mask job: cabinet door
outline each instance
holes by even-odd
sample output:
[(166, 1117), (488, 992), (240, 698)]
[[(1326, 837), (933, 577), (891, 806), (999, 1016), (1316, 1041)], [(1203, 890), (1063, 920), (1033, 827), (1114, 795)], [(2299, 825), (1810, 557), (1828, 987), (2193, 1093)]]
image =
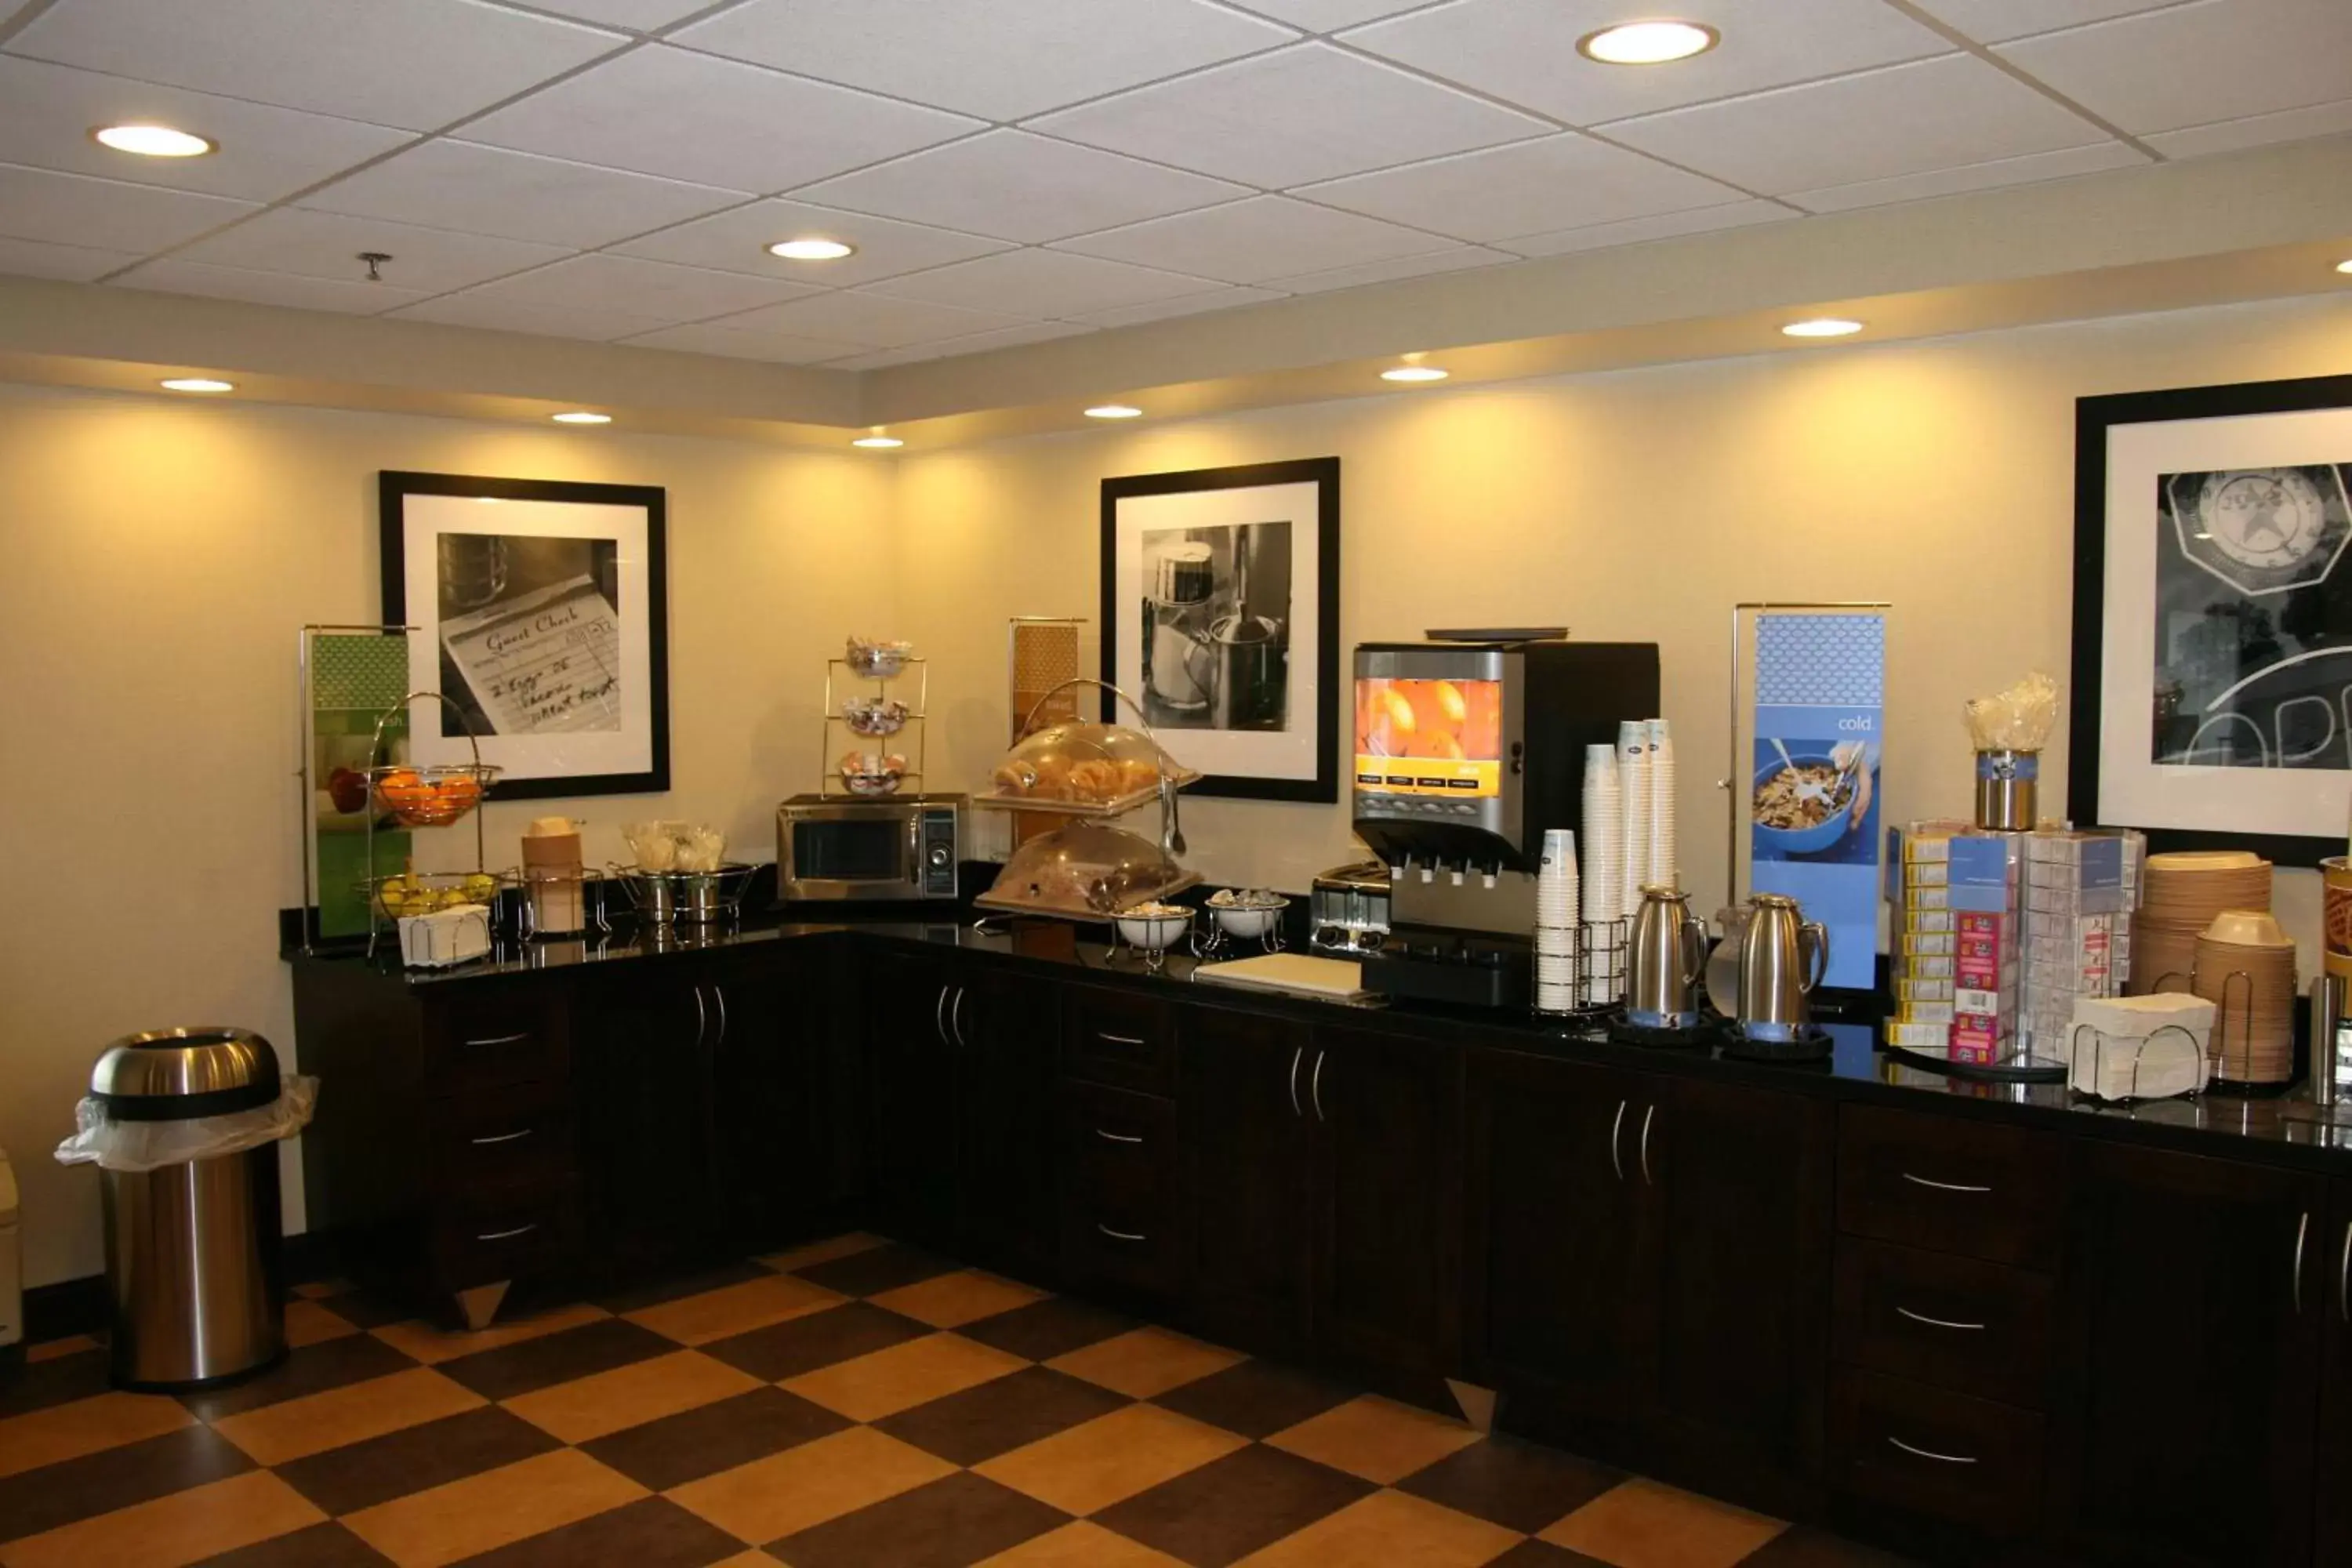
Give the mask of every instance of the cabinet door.
[(1307, 1196), (1311, 1125), (1306, 1069), (1313, 1050), (1306, 1029), (1278, 1021), (1206, 1008), (1186, 1008), (1177, 1018), (1181, 1078), (1179, 1111), (1188, 1170), (1187, 1280), (1193, 1314), (1208, 1331), (1258, 1351), (1298, 1350), (1306, 1343), (1306, 1294), (1310, 1267)]
[(1318, 1350), (1394, 1370), (1434, 1373), (1459, 1372), (1460, 1052), (1454, 1047), (1423, 1039), (1318, 1028), (1302, 1074), (1319, 1152), (1314, 1185), (1316, 1258), (1312, 1329)]
[(577, 1010), (576, 1081), (582, 1118), (583, 1170), (588, 1182), (586, 1252), (608, 1280), (635, 1279), (714, 1254), (721, 1245), (723, 1224), (709, 1049), (715, 1020), (698, 970), (657, 977), (640, 973), (600, 986), (591, 1004)]
[(2326, 1564), (2352, 1563), (2352, 1489), (2345, 1480), (2352, 1472), (2352, 1180), (2333, 1183), (2333, 1215), (2313, 1262), (2324, 1277), (2326, 1347), (2321, 1398), (2322, 1438), (2317, 1471), (2320, 1478), (2315, 1563)]
[(950, 990), (946, 1016), (961, 1068), (959, 1231), (980, 1260), (1014, 1272), (1034, 1272), (1050, 1255), (1055, 1232), (1052, 1156), (1057, 1135), (1052, 1070), (1058, 1033), (1059, 985), (1049, 980), (980, 968), (961, 974)]
[(709, 1018), (719, 1144), (718, 1172), (730, 1245), (744, 1251), (771, 1247), (808, 1232), (842, 1196), (834, 1162), (837, 1117), (828, 1113), (830, 1009), (823, 965), (801, 954), (769, 952), (759, 961), (714, 970), (702, 988)]
[(958, 1076), (960, 1054), (953, 1045), (946, 1011), (955, 988), (954, 972), (942, 963), (885, 952), (873, 959), (866, 1031), (867, 1179), (880, 1224), (905, 1239), (948, 1247), (954, 1241), (959, 1137)]
[(1467, 1066), (1467, 1301), (1470, 1349), (1485, 1381), (1505, 1389), (1525, 1388), (1597, 1416), (1630, 1415), (1651, 1365), (1657, 1300), (1654, 1207), (1644, 1196), (1639, 1161), (1640, 1107), (1653, 1102), (1654, 1085), (1644, 1075), (1531, 1056), (1473, 1048)]
[(2310, 1562), (2318, 1384), (2328, 1266), (2325, 1182), (2281, 1169), (2101, 1143), (2078, 1146), (2064, 1286), (2072, 1385), (2060, 1408), (2051, 1500), (2071, 1545), (2084, 1555), (2137, 1565), (2300, 1565)]

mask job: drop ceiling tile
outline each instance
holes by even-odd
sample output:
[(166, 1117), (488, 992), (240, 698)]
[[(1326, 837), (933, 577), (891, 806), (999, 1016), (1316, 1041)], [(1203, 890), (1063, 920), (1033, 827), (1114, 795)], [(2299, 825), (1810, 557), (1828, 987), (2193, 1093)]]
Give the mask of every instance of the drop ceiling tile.
[(119, 285), (146, 290), (194, 295), (300, 309), (364, 315), (378, 314), (428, 297), (422, 291), (388, 285), (221, 267), (168, 258), (146, 263), (114, 281)]
[(100, 249), (73, 245), (57, 244), (0, 236), (0, 274), (87, 282), (139, 260), (137, 253)]
[(1303, 188), (1297, 194), (1324, 203), (1470, 240), (1491, 240), (1593, 223), (1622, 220), (1740, 199), (1743, 192), (1578, 133), (1570, 132)]
[(1056, 318), (1197, 292), (1208, 285), (1204, 279), (1146, 267), (1057, 251), (1025, 247), (872, 285), (870, 292), (979, 310), (991, 310), (1035, 318)]
[(1272, 279), (1268, 287), (1300, 294), (1321, 292), (1520, 261), (1517, 256), (1480, 247), (1464, 246), (1396, 259), (1334, 268)]
[(781, 279), (768, 279), (604, 253), (579, 256), (480, 286), (468, 291), (474, 297), (539, 308), (617, 310), (670, 323), (681, 323), (742, 311), (819, 292), (812, 286)]
[(356, 258), (364, 252), (384, 253), (392, 258), (380, 266), (384, 282), (429, 293), (457, 289), (572, 255), (568, 248), (295, 207), (282, 207), (261, 213), (177, 252), (185, 260), (352, 281), (363, 279), (366, 266)]
[[(768, 200), (727, 211), (627, 242), (614, 248), (621, 253), (762, 276), (786, 277), (823, 286), (853, 286), (1006, 249), (1008, 242), (791, 201)], [(796, 237), (833, 238), (857, 247), (855, 255), (832, 261), (792, 261), (768, 254), (765, 247), (775, 241)]]
[(1250, 194), (1243, 187), (1017, 131), (1001, 130), (806, 188), (795, 194), (801, 200), (1011, 240), (1043, 242), (1210, 205)]
[(1122, 327), (1267, 302), (1286, 298), (1280, 290), (1251, 287), (1226, 287), (1203, 292), (1106, 310), (1079, 313), (1075, 319), (1107, 328)]
[(1782, 199), (1814, 213), (1842, 211), (2063, 177), (2149, 163), (2149, 158), (2122, 142), (2109, 141), (2079, 147), (1874, 181), (1789, 194)]
[(1320, 43), (1308, 43), (1133, 91), (1040, 119), (1034, 128), (1081, 142), (1268, 188), (1280, 188), (1543, 134), (1552, 128), (1529, 116)]
[(2147, 142), (2169, 158), (2187, 158), (2239, 150), (2254, 146), (2332, 135), (2352, 130), (2352, 100), (2269, 114), (2229, 121), (2147, 136)]
[(254, 204), (209, 195), (0, 163), (0, 234), (10, 237), (146, 254), (175, 245), (257, 208)]
[(1916, 0), (1918, 7), (1979, 42), (1999, 42), (2179, 4), (2184, 0)]
[[(414, 139), (404, 132), (0, 55), (0, 160), (123, 181), (262, 201), (278, 199)], [(209, 155), (185, 159), (156, 159), (123, 153), (100, 146), (89, 132), (96, 127), (140, 122), (166, 124), (208, 138), (219, 150)]]
[(152, 0), (61, 0), (7, 43), (9, 52), (123, 76), (405, 129), (436, 129), (594, 58), (624, 43), (615, 34), (465, 0), (206, 0), (206, 4), (156, 4)]
[(694, 13), (710, 8), (713, 0), (529, 0), (533, 9), (557, 13), (590, 23), (639, 32), (654, 32)]
[(2001, 57), (2090, 110), (2134, 134), (2161, 132), (2341, 100), (2352, 78), (2352, 5), (2344, 0), (2201, 0), (2192, 4), (2024, 40), (2000, 47)]
[(1256, 283), (1274, 277), (1361, 264), (1447, 248), (1450, 243), (1440, 237), (1282, 196), (1263, 196), (1062, 242), (1058, 248), (1162, 267), (1169, 269), (1228, 283)]
[(1980, 59), (1962, 55), (1911, 63), (1622, 122), (1607, 128), (1612, 138), (1757, 193), (1771, 194), (1878, 180), (2091, 143), (2106, 138), (2095, 126)]
[(984, 128), (982, 121), (738, 62), (653, 44), (599, 65), (466, 127), (468, 141), (729, 188), (772, 193), (912, 152)]
[(1547, 235), (1531, 236), (1498, 242), (1497, 247), (1531, 258), (1660, 240), (1699, 233), (1790, 219), (1802, 216), (1775, 202), (1757, 199), (1653, 217), (1582, 226)]
[(842, 290), (817, 295), (729, 317), (718, 323), (733, 329), (774, 331), (871, 349), (899, 348), (919, 343), (1034, 324), (1016, 316), (968, 310), (862, 291)]
[(880, 369), (896, 365), (949, 358), (1082, 334), (1096, 329), (1070, 322), (1041, 322), (960, 337), (916, 346), (876, 353), (834, 362), (830, 368), (858, 371)]
[(467, 291), (428, 300), (388, 313), (388, 319), (415, 321), (546, 336), (605, 341), (643, 333), (667, 324), (658, 319), (603, 308), (523, 305)]
[(677, 34), (688, 46), (1000, 121), (1009, 121), (1281, 44), (1297, 36), (1288, 29), (1200, 0), (755, 0)]
[(1433, 0), (1240, 0), (1252, 10), (1318, 34), (1330, 32), (1430, 5)]
[(1666, 14), (1717, 27), (1723, 37), (1718, 47), (1696, 58), (1653, 68), (1629, 68), (1593, 62), (1576, 51), (1579, 38), (1642, 12), (1620, 0), (1459, 0), (1449, 5), (1349, 32), (1344, 42), (1582, 126), (1949, 51), (1949, 41), (1878, 0), (1778, 0), (1760, 9), (1753, 0), (1679, 0)]
[(746, 200), (744, 194), (468, 143), (445, 141), (424, 143), (302, 198), (304, 207), (578, 248), (593, 247), (699, 216)]
[(839, 359), (858, 353), (855, 345), (798, 337), (783, 333), (749, 331), (697, 322), (665, 328), (624, 340), (628, 346), (646, 347), (786, 363), (807, 364)]

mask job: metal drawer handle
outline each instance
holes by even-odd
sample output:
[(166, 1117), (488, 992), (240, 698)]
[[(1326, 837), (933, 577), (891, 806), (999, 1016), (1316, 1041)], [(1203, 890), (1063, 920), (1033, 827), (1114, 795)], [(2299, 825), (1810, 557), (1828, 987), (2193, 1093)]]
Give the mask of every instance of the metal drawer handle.
[(1320, 1082), (1323, 1072), (1326, 1053), (1319, 1049), (1312, 1070), (1310, 1083), (1310, 1098), (1318, 1123), (1325, 1121), (1325, 1113), (1320, 1096)]
[(1616, 1178), (1622, 1184), (1624, 1176), (1620, 1148), (1620, 1141), (1627, 1103), (1625, 1100), (1621, 1099), (1612, 1124), (1611, 1138), (1611, 1151), (1612, 1165)]
[(1640, 1165), (1645, 1184), (1654, 1184), (1652, 1173), (1649, 1151), (1652, 1127), (1656, 1107), (1653, 1104), (1645, 1109), (1641, 1130), (1639, 1148)]
[(1289, 1096), (1295, 1118), (1302, 1118), (1304, 1113), (1299, 1100), (1297, 1086), (1298, 1070), (1303, 1058), (1303, 1045), (1295, 1047), (1288, 1077)]
[(1140, 1135), (1125, 1135), (1115, 1133), (1100, 1128), (1096, 1128), (1096, 1133), (1098, 1138), (1114, 1142), (1127, 1144), (1141, 1144), (1146, 1141)]
[(1898, 1305), (1895, 1309), (1900, 1316), (1919, 1323), (1944, 1329), (1966, 1331), (1983, 1331), (1987, 1325), (1983, 1323), (1945, 1320), (1916, 1312)]
[(531, 1136), (534, 1129), (527, 1127), (521, 1130), (500, 1135), (473, 1138), (469, 1142), (476, 1146), (487, 1146), (509, 1142)]
[(1907, 1171), (1901, 1173), (1904, 1180), (1917, 1185), (1941, 1191), (1972, 1194), (1990, 1194), (1994, 1190), (1990, 1186), (1943, 1182), (1916, 1175)]
[(1141, 1234), (1125, 1232), (1114, 1229), (1097, 1221), (1097, 1230), (1104, 1236), (1125, 1242), (1137, 1243), (1146, 1242), (1149, 1238)]
[(2347, 1222), (2343, 1247), (2339, 1258), (2339, 1276), (2338, 1286), (2339, 1313), (2344, 1321), (2352, 1323), (2352, 1222)]
[(1891, 1436), (1886, 1439), (1891, 1446), (1909, 1455), (1937, 1462), (1959, 1465), (1974, 1465), (1979, 1462), (1976, 1458), (1938, 1453), (1915, 1447)]
[(475, 1238), (478, 1242), (488, 1243), (519, 1237), (539, 1228), (538, 1224), (534, 1222), (515, 1228), (491, 1233), (478, 1235)]
[(2307, 1209), (2300, 1217), (2294, 1255), (2292, 1287), (2292, 1302), (2294, 1311), (2299, 1316), (2303, 1309), (2302, 1282), (2310, 1215)]
[(530, 1037), (530, 1030), (494, 1037), (473, 1039), (467, 1039), (464, 1043), (467, 1047), (488, 1047), (511, 1044), (526, 1040)]
[(1147, 1043), (1143, 1038), (1132, 1037), (1097, 1031), (1097, 1039), (1102, 1043), (1132, 1047), (1141, 1047)]

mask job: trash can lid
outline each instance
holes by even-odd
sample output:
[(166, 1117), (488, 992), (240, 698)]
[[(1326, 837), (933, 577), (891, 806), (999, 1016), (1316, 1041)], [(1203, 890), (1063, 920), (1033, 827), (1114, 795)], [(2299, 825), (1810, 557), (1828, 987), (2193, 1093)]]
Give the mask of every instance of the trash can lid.
[(180, 1121), (225, 1114), (269, 1105), (279, 1097), (279, 1075), (276, 1053), (265, 1038), (249, 1031), (222, 1026), (188, 1026), (152, 1031), (124, 1037), (106, 1048), (92, 1071), (90, 1095), (115, 1119), (124, 1121)]

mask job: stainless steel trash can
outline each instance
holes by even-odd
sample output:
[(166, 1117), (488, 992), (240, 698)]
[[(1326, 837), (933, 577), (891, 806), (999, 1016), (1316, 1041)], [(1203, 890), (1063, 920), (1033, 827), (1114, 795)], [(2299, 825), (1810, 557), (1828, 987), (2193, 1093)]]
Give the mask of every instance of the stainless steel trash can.
[[(175, 1391), (230, 1379), (272, 1364), (285, 1355), (278, 1150), (273, 1142), (253, 1149), (142, 1171), (102, 1172), (108, 1280), (112, 1307), (111, 1372), (117, 1386)], [(261, 1036), (232, 1028), (181, 1028), (131, 1036), (109, 1047), (92, 1071), (91, 1098), (113, 1121), (177, 1121), (220, 1116), (271, 1105), (281, 1091), (276, 1053)]]

